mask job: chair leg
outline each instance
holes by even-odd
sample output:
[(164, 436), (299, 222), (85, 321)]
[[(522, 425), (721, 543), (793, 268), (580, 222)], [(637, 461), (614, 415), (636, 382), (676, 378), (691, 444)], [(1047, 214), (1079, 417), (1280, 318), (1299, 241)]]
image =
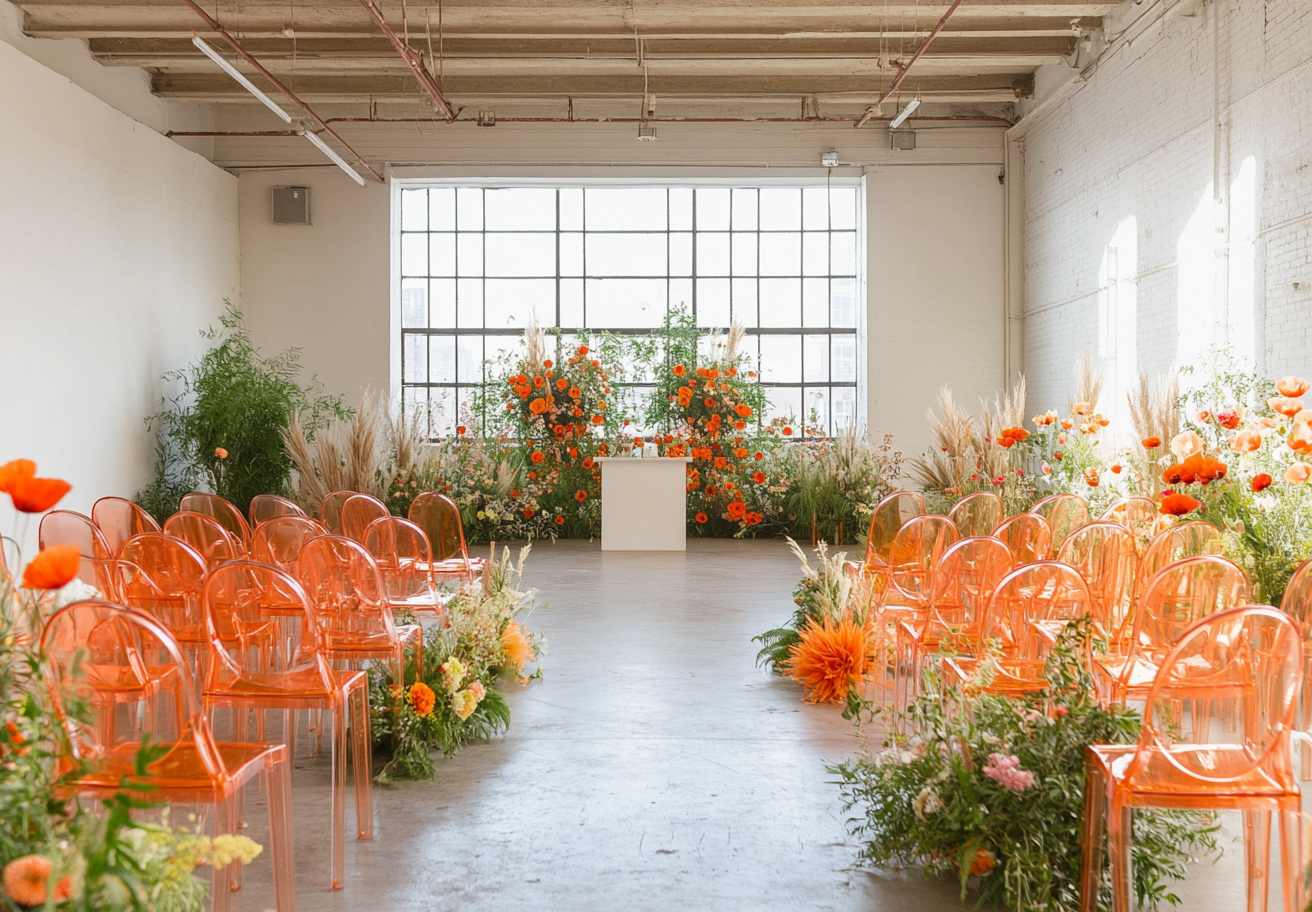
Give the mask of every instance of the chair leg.
[(1102, 846), (1106, 833), (1106, 821), (1107, 801), (1106, 786), (1102, 772), (1097, 764), (1086, 758), (1085, 806), (1081, 877), (1081, 912), (1098, 912), (1098, 898), (1102, 877)]
[(1299, 810), (1282, 811), (1280, 815), (1281, 861), (1282, 887), (1284, 912), (1301, 912), (1304, 908), (1304, 885), (1302, 851), (1302, 816)]
[(346, 744), (347, 734), (346, 704), (339, 701), (333, 708), (332, 761), (332, 868), (331, 889), (338, 890), (343, 888), (344, 868), (345, 796), (347, 756)]
[(373, 839), (371, 750), (372, 746), (367, 684), (361, 684), (350, 697), (354, 703), (354, 722), (352, 729), (354, 748), (354, 774), (357, 826), (358, 839)]
[(1113, 898), (1113, 912), (1131, 912), (1132, 840), (1132, 810), (1116, 799), (1114, 782), (1107, 782), (1110, 799), (1107, 803), (1107, 818), (1108, 846)]
[(270, 760), (267, 769), (269, 786), (268, 799), (270, 838), (270, 854), (273, 867), (273, 879), (277, 912), (295, 912), (295, 888), (290, 797), (290, 775), (291, 765), (289, 753), (285, 749)]
[[(231, 866), (214, 869), (211, 893), (211, 907), (214, 912), (228, 912), (231, 888)], [(231, 800), (219, 796), (213, 805), (214, 817), (214, 829), (216, 837), (234, 831), (233, 822), (231, 818)]]
[(1270, 858), (1270, 811), (1243, 811), (1246, 880), (1247, 884), (1247, 912), (1267, 912), (1267, 874)]

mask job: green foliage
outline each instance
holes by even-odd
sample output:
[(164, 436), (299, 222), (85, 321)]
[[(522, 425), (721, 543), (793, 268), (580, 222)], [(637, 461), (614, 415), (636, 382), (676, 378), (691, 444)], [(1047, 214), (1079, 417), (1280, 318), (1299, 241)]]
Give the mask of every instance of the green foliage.
[[(1132, 743), (1137, 737), (1140, 719), (1132, 710), (1102, 708), (1081, 657), (1091, 629), (1087, 620), (1071, 625), (1047, 663), (1048, 689), (1020, 700), (990, 695), (964, 697), (953, 691), (944, 692), (936, 673), (927, 674), (925, 691), (891, 729), (919, 733), (913, 737), (890, 737), (879, 754), (867, 753), (833, 767), (847, 810), (858, 810), (848, 827), (862, 842), (858, 862), (868, 866), (921, 865), (926, 876), (951, 872), (960, 878), (964, 900), (968, 892), (971, 863), (977, 864), (979, 905), (1029, 912), (1074, 912), (1080, 908), (1080, 874), (1084, 797), (1083, 747), (1095, 743)], [(1167, 884), (1184, 876), (1184, 866), (1194, 855), (1217, 852), (1217, 823), (1195, 812), (1136, 810), (1132, 885), (1141, 905), (1149, 909), (1179, 901)], [(996, 755), (1018, 758), (1020, 769), (1034, 773), (1032, 786), (1011, 789), (982, 772)]]
[(163, 375), (180, 386), (177, 396), (162, 398), (160, 412), (147, 418), (147, 427), (158, 429), (156, 479), (136, 497), (159, 520), (176, 511), (176, 498), (198, 480), (245, 511), (254, 496), (264, 493), (287, 494), (292, 462), (282, 439), (282, 432), (296, 416), (310, 436), (334, 417), (347, 417), (341, 396), (324, 396), (315, 377), (307, 387), (299, 385), (299, 349), (290, 348), (275, 356), (263, 357), (252, 341), (238, 309), (225, 298), (225, 312), (219, 317), (222, 329), (209, 328), (201, 336), (213, 344), (197, 364)]
[(795, 541), (789, 539), (790, 547), (801, 562), (803, 575), (793, 593), (793, 599), (797, 608), (784, 626), (768, 631), (754, 638), (753, 642), (763, 643), (756, 660), (758, 665), (763, 665), (776, 673), (782, 673), (781, 665), (790, 658), (790, 648), (801, 641), (800, 631), (807, 624), (827, 616), (837, 621), (848, 607), (855, 590), (845, 566), (846, 553), (840, 552), (831, 554), (826, 543), (821, 541), (815, 550), (818, 561), (816, 565), (811, 565), (804, 551)]

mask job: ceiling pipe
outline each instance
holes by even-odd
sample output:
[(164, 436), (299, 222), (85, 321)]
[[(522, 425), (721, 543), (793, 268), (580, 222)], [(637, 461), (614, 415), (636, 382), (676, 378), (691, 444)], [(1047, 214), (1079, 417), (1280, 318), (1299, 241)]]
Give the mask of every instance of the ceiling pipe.
[(872, 106), (868, 107), (864, 115), (855, 123), (855, 127), (859, 128), (872, 119), (882, 104), (886, 100), (897, 91), (912, 65), (918, 60), (943, 29), (949, 19), (964, 0), (954, 0), (934, 29), (917, 50), (910, 60), (900, 66), (898, 72), (890, 86)]
[(334, 139), (337, 143), (354, 157), (357, 163), (371, 174), (381, 183), (386, 183), (386, 179), (335, 132), (328, 123), (246, 51), (236, 39), (223, 28), (217, 20), (212, 17), (193, 0), (185, 0), (188, 6), (202, 18), (210, 28), (250, 65)]
[(381, 11), (373, 0), (360, 0), (378, 27), (385, 35), (416, 78), (420, 86), (429, 96), (434, 106), (446, 119), (449, 124), (458, 116), (459, 110), (454, 109), (445, 97), (433, 76), (424, 66), (418, 54), (404, 42), (387, 23)]

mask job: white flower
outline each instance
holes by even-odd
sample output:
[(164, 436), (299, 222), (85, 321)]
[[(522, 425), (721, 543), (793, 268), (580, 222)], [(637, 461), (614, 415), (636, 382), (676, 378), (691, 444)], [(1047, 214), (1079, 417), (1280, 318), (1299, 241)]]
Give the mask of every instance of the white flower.
[(944, 804), (937, 794), (927, 784), (912, 802), (912, 807), (917, 819), (924, 821), (926, 814), (933, 814), (943, 809)]

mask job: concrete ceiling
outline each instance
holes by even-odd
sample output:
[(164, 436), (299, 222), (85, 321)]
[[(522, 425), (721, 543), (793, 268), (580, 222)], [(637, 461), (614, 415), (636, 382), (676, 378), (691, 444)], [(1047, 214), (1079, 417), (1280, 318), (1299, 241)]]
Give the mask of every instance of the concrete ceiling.
[[(508, 112), (520, 105), (622, 98), (637, 116), (644, 88), (658, 98), (658, 111), (677, 109), (681, 99), (743, 101), (801, 99), (801, 109), (819, 114), (822, 103), (848, 114), (880, 97), (948, 9), (949, 2), (818, 0), (764, 0), (712, 3), (693, 0), (450, 0), (410, 3), (380, 2), (386, 21), (414, 49), (456, 107), (493, 107)], [(1118, 3), (1089, 0), (964, 0), (939, 35), (906, 75), (899, 95), (904, 102), (919, 93), (927, 105), (944, 113), (969, 113), (1011, 104), (1031, 91), (1038, 66), (1070, 62), (1081, 33), (1099, 28)], [(307, 102), (413, 102), (423, 97), (416, 78), (359, 0), (214, 0), (201, 3), (259, 62)], [(194, 33), (207, 39), (271, 95), (271, 85), (231, 51), (183, 0), (19, 0), (28, 34), (38, 37), (87, 39), (91, 52), (104, 65), (143, 68), (159, 96), (203, 102), (249, 102), (251, 96), (190, 44)]]

